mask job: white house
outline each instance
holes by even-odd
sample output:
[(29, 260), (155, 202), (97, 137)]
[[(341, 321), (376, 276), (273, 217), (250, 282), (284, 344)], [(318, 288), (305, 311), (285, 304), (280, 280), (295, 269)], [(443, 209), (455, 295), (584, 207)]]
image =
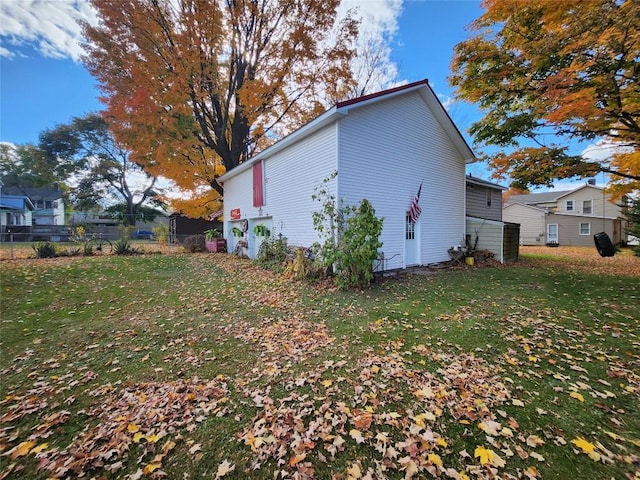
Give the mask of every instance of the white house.
[(554, 244), (576, 246), (593, 246), (593, 235), (600, 232), (606, 232), (614, 244), (624, 243), (626, 239), (625, 233), (629, 225), (625, 217), (626, 197), (615, 203), (609, 194), (602, 188), (588, 183), (574, 189), (565, 191), (554, 191), (511, 196), (503, 209), (503, 220), (521, 223), (520, 240), (521, 245), (537, 245)]
[[(231, 233), (234, 226), (244, 230), (250, 258), (255, 256), (262, 238), (254, 235), (253, 230), (256, 225), (265, 225), (272, 234), (286, 237), (290, 245), (309, 246), (319, 240), (312, 221), (312, 212), (321, 210), (319, 202), (311, 199), (315, 189), (322, 186), (324, 179), (338, 173), (325, 187), (337, 198), (353, 206), (366, 197), (373, 205), (377, 216), (384, 218), (381, 253), (385, 258), (384, 269), (392, 269), (451, 260), (448, 251), (452, 246), (465, 243), (465, 164), (476, 160), (474, 155), (426, 80), (417, 82), (339, 103), (309, 123), (222, 176), (220, 180), (224, 185), (224, 234), (231, 252), (239, 239)], [(408, 209), (422, 184), (419, 202), (422, 212), (415, 224), (407, 217)]]

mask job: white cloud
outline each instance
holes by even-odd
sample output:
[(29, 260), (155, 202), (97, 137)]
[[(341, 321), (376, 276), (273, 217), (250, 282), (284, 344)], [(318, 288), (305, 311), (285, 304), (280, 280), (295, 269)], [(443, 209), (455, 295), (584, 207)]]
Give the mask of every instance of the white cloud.
[(601, 140), (589, 145), (581, 152), (581, 156), (586, 159), (591, 161), (606, 162), (616, 153), (623, 152), (629, 152), (634, 151), (632, 147), (622, 145), (606, 140)]
[(359, 55), (352, 67), (357, 77), (362, 76), (362, 72), (367, 69), (367, 62), (375, 61), (377, 74), (367, 89), (367, 93), (399, 85), (406, 82), (398, 80), (398, 67), (391, 59), (391, 45), (398, 30), (398, 19), (402, 11), (402, 0), (343, 0), (338, 10), (338, 17), (343, 18), (350, 11), (356, 11), (356, 17), (361, 18), (360, 33), (356, 45)]
[[(0, 49), (0, 56), (13, 57), (19, 52), (19, 47), (26, 44), (33, 44), (44, 56), (56, 58), (70, 58), (78, 62), (83, 52), (81, 45), (82, 33), (78, 20), (84, 20), (94, 25), (98, 22), (96, 12), (86, 0), (5, 0), (0, 3), (0, 35), (2, 42)], [(398, 72), (397, 66), (391, 61), (391, 43), (398, 29), (398, 19), (402, 10), (402, 0), (344, 0), (339, 8), (339, 16), (343, 17), (348, 10), (355, 9), (362, 20), (357, 48), (362, 49), (369, 43), (383, 46), (381, 58), (385, 73), (384, 79), (395, 83)]]
[(83, 52), (81, 45), (82, 39), (82, 32), (78, 20), (86, 20), (93, 24), (98, 21), (94, 10), (88, 2), (83, 0), (10, 0), (0, 2), (0, 16), (2, 20), (0, 24), (0, 35), (3, 45), (0, 49), (0, 55), (6, 57), (15, 57), (21, 45), (32, 44), (43, 56), (55, 58), (70, 58), (78, 62)]

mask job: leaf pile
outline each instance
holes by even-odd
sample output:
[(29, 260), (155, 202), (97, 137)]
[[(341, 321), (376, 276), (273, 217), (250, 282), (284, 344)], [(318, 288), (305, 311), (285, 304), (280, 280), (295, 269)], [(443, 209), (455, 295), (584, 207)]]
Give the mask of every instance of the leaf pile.
[[(96, 406), (84, 412), (90, 424), (73, 439), (67, 449), (49, 448), (47, 443), (38, 443), (55, 433), (51, 430), (68, 420), (70, 412), (62, 409), (48, 416), (27, 439), (6, 453), (12, 460), (33, 453), (38, 460), (38, 469), (47, 469), (53, 478), (66, 478), (71, 475), (80, 476), (102, 469), (112, 473), (120, 471), (134, 453), (132, 448), (135, 443), (140, 447), (136, 452), (136, 464), (147, 463), (129, 478), (136, 478), (160, 469), (164, 458), (183, 437), (181, 431), (192, 431), (210, 415), (219, 416), (225, 414), (228, 391), (226, 383), (222, 378), (204, 382), (195, 379), (190, 381), (179, 381), (164, 383), (150, 383), (125, 387), (118, 391), (113, 385), (105, 385), (93, 391), (91, 395), (99, 400)], [(23, 398), (15, 397), (9, 409), (10, 414), (3, 416), (1, 422), (5, 422), (33, 412), (31, 397)], [(14, 464), (9, 466), (9, 471), (15, 468)]]
[[(410, 354), (419, 362), (435, 362), (439, 366), (435, 374), (411, 367), (399, 352), (380, 356), (371, 351), (351, 369), (347, 361), (329, 361), (283, 385), (289, 396), (276, 400), (269, 396), (269, 387), (244, 391), (260, 409), (251, 426), (243, 431), (240, 438), (256, 455), (252, 468), (257, 469), (266, 461), (274, 460), (283, 478), (316, 478), (314, 463), (323, 462), (330, 466), (346, 450), (359, 446), (369, 452), (365, 459), (348, 467), (350, 478), (385, 478), (392, 471), (404, 472), (406, 479), (426, 473), (460, 479), (467, 474), (443, 463), (445, 456), (454, 454), (449, 447), (447, 422), (453, 418), (462, 424), (469, 425), (478, 422), (499, 427), (495, 410), (511, 398), (511, 391), (493, 374), (494, 368), (472, 355), (437, 355), (421, 345)], [(496, 473), (495, 467), (502, 466), (498, 454), (492, 454), (491, 461), (478, 462), (464, 451), (461, 456), (466, 469), (480, 477)], [(300, 393), (306, 388), (309, 393)]]

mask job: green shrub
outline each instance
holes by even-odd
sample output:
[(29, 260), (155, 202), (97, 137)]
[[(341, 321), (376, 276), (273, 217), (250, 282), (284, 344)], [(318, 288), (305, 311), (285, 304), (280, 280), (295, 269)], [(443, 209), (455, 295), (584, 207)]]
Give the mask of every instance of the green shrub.
[(81, 249), (77, 247), (73, 248), (62, 250), (56, 254), (58, 255), (56, 256), (65, 257), (71, 257), (80, 255)]
[(85, 242), (83, 245), (83, 255), (86, 256), (92, 256), (94, 253), (92, 244), (88, 242)]
[(183, 242), (183, 248), (188, 252), (192, 253), (201, 252), (205, 251), (205, 235), (192, 235), (185, 238)]
[(117, 255), (131, 255), (141, 253), (138, 249), (134, 248), (129, 241), (125, 239), (121, 239), (113, 243), (113, 253)]
[(133, 235), (136, 229), (136, 227), (131, 225), (127, 225), (121, 224), (118, 227), (119, 233), (120, 231), (120, 236), (122, 240), (129, 240), (133, 238)]
[(287, 258), (288, 248), (286, 240), (278, 238), (269, 237), (262, 242), (256, 256), (256, 263), (263, 268), (276, 268), (282, 266)]
[(378, 255), (378, 249), (383, 245), (379, 240), (382, 231), (383, 219), (376, 217), (374, 208), (367, 199), (363, 199), (352, 216), (348, 217), (346, 221), (346, 227), (336, 250), (334, 259), (336, 267), (336, 283), (339, 288), (344, 289), (355, 287), (363, 287), (369, 284), (373, 278), (373, 263)]
[(162, 224), (155, 226), (151, 229), (155, 237), (160, 244), (166, 244), (168, 239), (169, 233), (169, 229), (168, 225)]
[(373, 278), (373, 263), (378, 255), (378, 249), (383, 245), (379, 240), (383, 225), (383, 219), (376, 217), (374, 208), (367, 199), (363, 199), (357, 207), (351, 206), (344, 206), (337, 201), (335, 197), (326, 186), (337, 174), (324, 179), (325, 188), (317, 189), (312, 198), (321, 202), (322, 209), (312, 214), (314, 227), (323, 241), (314, 245), (323, 266), (335, 272), (335, 284), (342, 289), (366, 286)]
[(55, 245), (50, 242), (40, 242), (32, 246), (35, 253), (35, 258), (53, 258), (57, 256)]

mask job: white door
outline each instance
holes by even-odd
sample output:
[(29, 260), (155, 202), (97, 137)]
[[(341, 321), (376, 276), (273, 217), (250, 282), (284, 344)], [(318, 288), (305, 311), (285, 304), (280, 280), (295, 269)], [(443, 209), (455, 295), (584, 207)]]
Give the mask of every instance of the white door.
[(558, 234), (558, 224), (548, 224), (547, 227), (547, 243), (558, 243), (559, 245)]
[(405, 216), (405, 266), (419, 265), (419, 242), (417, 236), (418, 229), (417, 228), (417, 224), (412, 223), (408, 214)]
[[(260, 218), (252, 220), (250, 228), (251, 230), (250, 234), (251, 236), (250, 248), (251, 250), (249, 254), (250, 258), (256, 258), (258, 254), (261, 244), (266, 240), (267, 236), (264, 231), (264, 228), (268, 229), (268, 235), (270, 236), (272, 228), (272, 218)], [(255, 227), (259, 225), (263, 227), (259, 229), (257, 233)]]

